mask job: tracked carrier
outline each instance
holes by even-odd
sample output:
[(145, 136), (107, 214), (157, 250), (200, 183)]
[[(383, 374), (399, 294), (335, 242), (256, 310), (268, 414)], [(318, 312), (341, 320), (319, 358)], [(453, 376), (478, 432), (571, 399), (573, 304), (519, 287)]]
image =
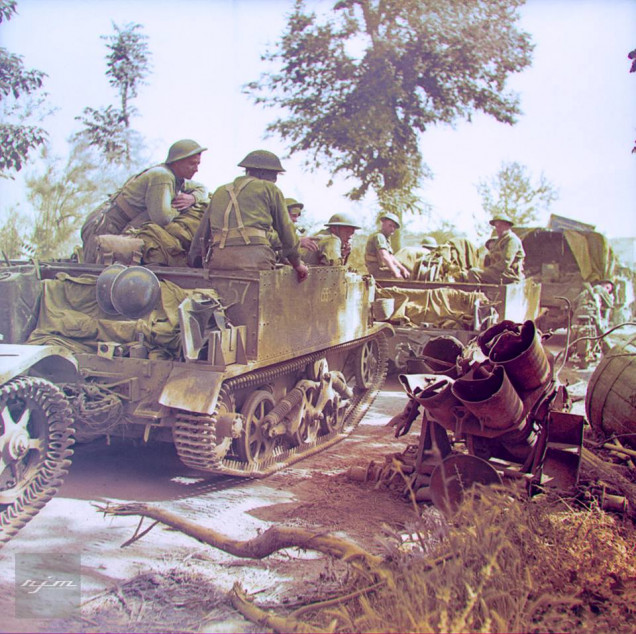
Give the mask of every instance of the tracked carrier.
[[(392, 279), (388, 278), (377, 278), (378, 296), (388, 298), (390, 308), (385, 313), (386, 320), (394, 325), (395, 335), (389, 341), (389, 357), (396, 370), (409, 372), (424, 371), (430, 343), (445, 338), (452, 339), (459, 345), (466, 344), (499, 320), (523, 321), (536, 318), (540, 310), (539, 302), (541, 285), (527, 279), (511, 284), (494, 284)], [(447, 360), (454, 363), (454, 355)], [(381, 304), (384, 300), (379, 299), (376, 303)], [(380, 316), (380, 309), (375, 312)]]
[(386, 377), (389, 324), (374, 322), (371, 308), (375, 290), (374, 279), (337, 267), (315, 267), (301, 285), (290, 267), (260, 272), (229, 271), (219, 276), (190, 268), (153, 268), (159, 291), (152, 311), (142, 316), (120, 314), (97, 301), (105, 269), (101, 266), (63, 263), (11, 263), (0, 269), (1, 355), (4, 364), (2, 378), (0, 505), (1, 543), (15, 533), (54, 493), (70, 463), (74, 434), (78, 441), (112, 435), (149, 441), (173, 442), (182, 463), (201, 472), (260, 478), (342, 439), (360, 422)]

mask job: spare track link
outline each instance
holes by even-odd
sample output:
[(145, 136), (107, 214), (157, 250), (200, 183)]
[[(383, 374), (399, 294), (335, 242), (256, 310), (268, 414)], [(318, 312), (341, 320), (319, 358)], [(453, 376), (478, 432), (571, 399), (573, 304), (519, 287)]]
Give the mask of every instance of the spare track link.
[(173, 436), (178, 455), (183, 463), (197, 470), (220, 474), (257, 478), (264, 477), (315, 453), (323, 450), (349, 435), (362, 419), (375, 399), (385, 380), (388, 368), (388, 344), (386, 334), (379, 332), (364, 339), (336, 346), (329, 350), (340, 350), (353, 349), (375, 339), (378, 345), (378, 362), (375, 375), (371, 386), (356, 397), (347, 413), (343, 430), (319, 436), (315, 441), (292, 448), (275, 450), (274, 454), (265, 460), (255, 463), (247, 463), (234, 459), (225, 458), (226, 451), (217, 446), (215, 426), (216, 418), (223, 394), (232, 394), (236, 388), (261, 385), (264, 380), (270, 380), (303, 368), (309, 363), (323, 358), (327, 350), (300, 357), (270, 368), (263, 369), (230, 379), (223, 384), (215, 412), (210, 416), (180, 412), (177, 416)]
[[(47, 430), (41, 434), (45, 442), (45, 449), (41, 454), (34, 474), (24, 483), (17, 482), (23, 489), (17, 492), (17, 498), (9, 504), (0, 504), (0, 547), (7, 542), (40, 511), (57, 492), (70, 465), (74, 440), (73, 418), (72, 409), (63, 391), (55, 385), (43, 379), (24, 376), (13, 379), (0, 387), (0, 431), (4, 437), (7, 432), (6, 426), (11, 421), (11, 416), (7, 409), (7, 403), (16, 398), (23, 398), (41, 411)], [(3, 469), (10, 469), (11, 465), (3, 464)]]

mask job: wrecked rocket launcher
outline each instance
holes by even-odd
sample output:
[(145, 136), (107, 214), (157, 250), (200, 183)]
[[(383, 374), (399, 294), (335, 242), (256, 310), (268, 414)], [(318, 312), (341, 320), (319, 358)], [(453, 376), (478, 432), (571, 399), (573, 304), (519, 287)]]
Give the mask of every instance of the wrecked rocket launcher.
[(371, 307), (375, 290), (374, 280), (340, 267), (314, 267), (301, 285), (290, 267), (254, 272), (230, 271), (218, 276), (199, 269), (113, 265), (107, 267), (66, 262), (44, 263), (10, 263), (0, 269), (0, 378), (1, 455), (0, 462), (0, 543), (6, 541), (54, 495), (70, 463), (73, 442), (111, 436), (148, 443), (170, 442), (185, 465), (204, 473), (262, 477), (333, 444), (347, 435), (361, 420), (383, 384), (387, 369), (387, 339), (392, 333), (391, 325), (373, 322)]
[[(476, 482), (486, 484), (501, 483), (504, 477), (523, 481), (530, 493), (545, 485), (571, 493), (577, 485), (581, 458), (584, 417), (571, 413), (567, 390), (555, 379), (554, 358), (545, 348), (532, 320), (521, 323), (503, 321), (492, 326), (467, 347), (452, 338), (439, 339), (437, 348), (430, 346), (428, 361), (439, 371), (422, 374), (401, 374), (400, 379), (409, 397), (409, 405), (390, 423), (397, 428), (396, 436), (406, 432), (412, 423), (422, 412), (422, 430), (416, 451), (405, 457), (404, 472), (411, 472), (411, 487), (419, 501), (430, 501), (442, 508), (454, 505), (469, 486)], [(454, 448), (460, 444), (464, 446), (461, 452)], [(439, 356), (440, 363), (436, 366), (434, 356)], [(454, 353), (454, 363), (448, 361)]]

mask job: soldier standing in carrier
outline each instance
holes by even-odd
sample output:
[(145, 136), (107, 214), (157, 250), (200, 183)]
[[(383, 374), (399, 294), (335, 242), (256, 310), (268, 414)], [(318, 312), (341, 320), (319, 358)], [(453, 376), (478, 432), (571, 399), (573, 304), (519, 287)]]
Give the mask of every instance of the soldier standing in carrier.
[(391, 245), (388, 238), (400, 227), (399, 221), (396, 215), (392, 213), (386, 213), (380, 217), (381, 229), (370, 235), (366, 243), (365, 256), (365, 264), (370, 274), (376, 277), (391, 277), (408, 279), (410, 275), (408, 270), (395, 256)]
[(512, 230), (513, 222), (503, 216), (496, 216), (489, 222), (495, 229), (497, 236), (495, 240), (488, 248), (488, 264), (483, 268), (472, 268), (462, 274), (462, 281), (496, 284), (507, 284), (521, 281), (524, 277), (523, 264), (525, 257), (525, 252), (520, 238)]
[(109, 234), (118, 235), (149, 222), (165, 227), (179, 215), (193, 209), (198, 209), (198, 214), (202, 215), (208, 200), (208, 191), (204, 185), (190, 180), (198, 170), (201, 159), (201, 153), (207, 149), (192, 140), (184, 139), (173, 144), (170, 148), (165, 163), (152, 167), (129, 179), (120, 190), (105, 203), (89, 215), (81, 230), (83, 246), (83, 262), (93, 263), (97, 261), (97, 236)]
[(275, 184), (279, 173), (284, 171), (279, 159), (275, 154), (265, 150), (258, 150), (249, 153), (238, 165), (245, 168), (245, 175), (237, 178), (231, 183), (219, 187), (214, 193), (193, 240), (188, 259), (189, 266), (206, 266), (210, 270), (267, 270), (275, 268), (276, 256), (270, 242), (271, 229), (276, 230), (282, 246), (282, 257), (286, 258), (295, 270), (299, 283), (306, 278), (308, 272), (299, 255), (299, 239), (289, 215), (283, 194)]
[(310, 237), (316, 246), (316, 250), (310, 251), (302, 249), (301, 254), (304, 260), (308, 265), (331, 266), (345, 265), (351, 252), (351, 239), (355, 231), (360, 228), (346, 213), (338, 213), (333, 215), (325, 225), (327, 228)]

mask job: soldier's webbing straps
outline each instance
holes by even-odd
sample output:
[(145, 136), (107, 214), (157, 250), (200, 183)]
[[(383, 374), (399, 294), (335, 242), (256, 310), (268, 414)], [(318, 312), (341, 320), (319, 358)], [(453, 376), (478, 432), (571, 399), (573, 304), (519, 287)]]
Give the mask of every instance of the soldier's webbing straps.
[(113, 204), (117, 206), (124, 213), (128, 220), (132, 221), (139, 213), (138, 211), (134, 210), (131, 206), (125, 199), (120, 192), (113, 200)]
[(237, 224), (236, 229), (243, 239), (246, 245), (250, 245), (250, 241), (245, 229), (237, 197), (244, 187), (250, 182), (254, 180), (252, 176), (243, 181), (235, 193), (233, 184), (229, 184), (225, 188), (230, 196), (230, 200), (226, 208), (224, 215), (223, 226), (220, 239), (219, 248), (225, 248), (226, 239), (230, 230), (229, 221), (231, 211), (234, 210)]
[(131, 221), (141, 213), (137, 210), (133, 209), (131, 205), (125, 199), (121, 194), (126, 186), (154, 167), (149, 167), (128, 179), (120, 188), (117, 192), (110, 197), (111, 204), (117, 206), (123, 213), (128, 220)]

